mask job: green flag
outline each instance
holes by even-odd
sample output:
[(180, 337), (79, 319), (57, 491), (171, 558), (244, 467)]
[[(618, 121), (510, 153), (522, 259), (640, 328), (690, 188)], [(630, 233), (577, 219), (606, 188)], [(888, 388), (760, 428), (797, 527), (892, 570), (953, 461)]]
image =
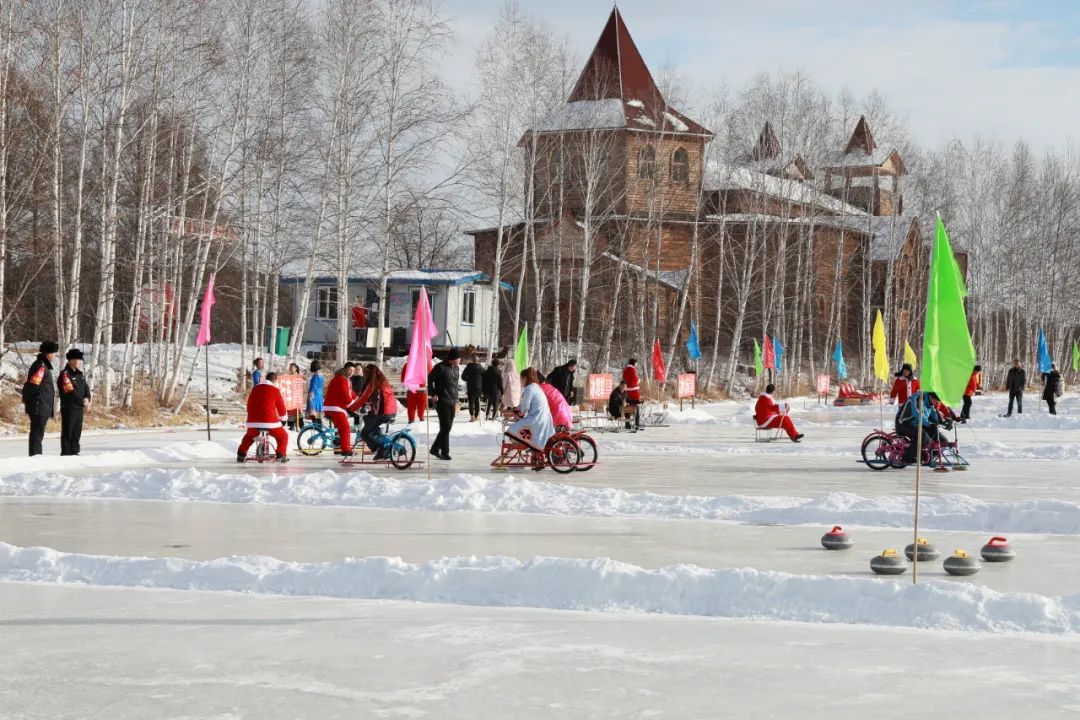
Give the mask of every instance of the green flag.
[(1080, 343), (1074, 340), (1073, 349), (1072, 356), (1073, 354), (1073, 363), (1072, 363), (1074, 371), (1080, 371)]
[(931, 260), (924, 331), (921, 386), (925, 390), (934, 392), (948, 405), (957, 405), (961, 400), (975, 362), (975, 352), (968, 327), (964, 302), (967, 292), (962, 272), (954, 256), (947, 231), (938, 216)]
[(519, 372), (530, 366), (529, 359), (528, 336), (527, 323), (523, 325), (518, 339), (514, 357), (516, 368)]
[(763, 373), (763, 368), (761, 347), (756, 339), (754, 339), (754, 367), (756, 376), (761, 376)]

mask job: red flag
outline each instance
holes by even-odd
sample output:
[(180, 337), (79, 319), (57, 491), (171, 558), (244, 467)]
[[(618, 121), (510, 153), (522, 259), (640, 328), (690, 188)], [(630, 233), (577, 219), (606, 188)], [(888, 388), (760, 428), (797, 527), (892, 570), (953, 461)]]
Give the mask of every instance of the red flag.
[(660, 344), (657, 338), (654, 344), (652, 355), (653, 379), (658, 382), (662, 383), (666, 381), (666, 369)]
[(776, 365), (775, 347), (770, 337), (766, 333), (764, 337), (763, 358), (763, 367), (767, 369), (775, 369)]
[(201, 317), (200, 327), (196, 341), (196, 346), (202, 346), (208, 344), (211, 340), (211, 308), (215, 303), (214, 288), (215, 274), (211, 273), (201, 307), (200, 311)]

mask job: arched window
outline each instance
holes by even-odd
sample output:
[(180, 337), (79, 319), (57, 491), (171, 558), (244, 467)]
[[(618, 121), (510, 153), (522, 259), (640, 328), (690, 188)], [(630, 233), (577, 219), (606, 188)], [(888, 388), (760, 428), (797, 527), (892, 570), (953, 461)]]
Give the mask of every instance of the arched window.
[(656, 181), (656, 153), (654, 148), (650, 145), (646, 145), (639, 151), (638, 164), (638, 174), (639, 178), (652, 181)]
[(672, 153), (671, 160), (671, 181), (683, 184), (688, 183), (690, 172), (689, 156), (685, 148), (679, 147)]

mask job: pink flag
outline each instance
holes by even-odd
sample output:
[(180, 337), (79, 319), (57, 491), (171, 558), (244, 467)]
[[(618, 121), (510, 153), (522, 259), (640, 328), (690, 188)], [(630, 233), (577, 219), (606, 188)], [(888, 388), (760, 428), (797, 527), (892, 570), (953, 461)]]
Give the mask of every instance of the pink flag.
[(430, 306), (425, 288), (421, 287), (418, 302), (415, 313), (413, 330), (407, 362), (406, 372), (402, 380), (405, 387), (412, 387), (423, 388), (427, 386), (427, 376), (433, 358), (432, 340), (439, 332), (433, 321)]
[(209, 344), (211, 340), (211, 310), (216, 301), (214, 294), (214, 288), (215, 274), (211, 272), (200, 310), (201, 318), (199, 331), (195, 343), (197, 347)]

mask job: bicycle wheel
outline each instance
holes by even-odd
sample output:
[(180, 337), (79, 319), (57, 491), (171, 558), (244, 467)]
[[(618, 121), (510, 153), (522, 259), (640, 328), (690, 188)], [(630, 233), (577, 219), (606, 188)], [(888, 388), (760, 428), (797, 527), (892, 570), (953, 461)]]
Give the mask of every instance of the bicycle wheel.
[(416, 444), (412, 437), (406, 434), (399, 434), (392, 439), (389, 446), (389, 459), (391, 463), (396, 469), (403, 470), (408, 469), (413, 464), (416, 454)]
[(330, 440), (322, 429), (313, 426), (309, 426), (300, 431), (297, 437), (296, 443), (298, 451), (303, 455), (308, 456), (316, 456), (322, 453), (326, 448), (332, 444)]
[(577, 442), (567, 436), (553, 441), (546, 451), (547, 464), (557, 473), (566, 474), (575, 471), (581, 460), (582, 454), (580, 447)]
[(861, 449), (862, 459), (869, 468), (879, 471), (884, 470), (892, 464), (889, 454), (892, 438), (885, 433), (877, 432), (871, 434), (864, 439)]
[(597, 445), (594, 439), (587, 435), (582, 435), (576, 439), (581, 453), (581, 458), (580, 462), (575, 469), (582, 472), (590, 470), (594, 467), (598, 459), (598, 452)]

